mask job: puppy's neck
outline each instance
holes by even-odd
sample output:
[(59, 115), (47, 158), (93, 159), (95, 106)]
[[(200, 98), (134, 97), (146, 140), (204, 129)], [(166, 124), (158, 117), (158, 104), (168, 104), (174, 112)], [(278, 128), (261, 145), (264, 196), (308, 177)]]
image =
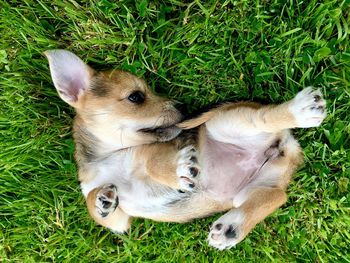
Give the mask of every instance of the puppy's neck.
[(79, 165), (83, 165), (87, 163), (93, 163), (103, 159), (118, 151), (143, 144), (148, 143), (144, 137), (140, 137), (133, 131), (123, 129), (122, 127), (116, 131), (112, 135), (99, 127), (95, 125), (90, 125), (77, 115), (74, 121), (73, 129), (74, 131), (74, 138), (76, 146), (76, 159)]
[(119, 148), (109, 145), (105, 142), (101, 141), (84, 123), (75, 121), (74, 126), (74, 138), (76, 146), (76, 159), (79, 165), (86, 163), (92, 163), (102, 159), (109, 154), (114, 151), (119, 150)]

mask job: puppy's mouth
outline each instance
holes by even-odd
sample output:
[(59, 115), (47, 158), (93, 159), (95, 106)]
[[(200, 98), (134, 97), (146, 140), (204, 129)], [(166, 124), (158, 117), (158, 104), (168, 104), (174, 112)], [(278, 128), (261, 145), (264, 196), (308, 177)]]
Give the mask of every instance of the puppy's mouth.
[(150, 133), (160, 133), (164, 131), (164, 130), (175, 126), (176, 125), (172, 125), (168, 126), (163, 126), (148, 128), (143, 128), (138, 130), (139, 132)]
[(175, 138), (181, 131), (180, 127), (179, 129), (174, 123), (173, 125), (165, 126), (152, 127), (148, 128), (139, 129), (138, 131), (143, 133), (155, 136), (156, 141), (162, 142), (171, 140)]
[[(148, 136), (152, 136), (154, 141), (163, 142), (171, 140), (178, 136), (182, 130), (182, 129), (177, 126), (176, 124), (178, 124), (183, 118), (182, 114), (171, 105), (170, 110), (168, 104), (168, 110), (163, 112), (162, 118), (158, 118), (156, 122), (157, 123), (158, 121), (158, 125), (156, 124), (152, 126), (142, 128), (137, 131)], [(159, 121), (162, 120), (162, 122)]]

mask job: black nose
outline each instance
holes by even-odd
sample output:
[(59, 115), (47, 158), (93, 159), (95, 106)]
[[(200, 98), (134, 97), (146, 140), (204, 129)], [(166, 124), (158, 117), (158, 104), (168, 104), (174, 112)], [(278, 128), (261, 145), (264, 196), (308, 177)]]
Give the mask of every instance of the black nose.
[(188, 111), (187, 106), (183, 103), (179, 102), (175, 102), (175, 106), (174, 104), (175, 107), (182, 115), (186, 117), (188, 115)]

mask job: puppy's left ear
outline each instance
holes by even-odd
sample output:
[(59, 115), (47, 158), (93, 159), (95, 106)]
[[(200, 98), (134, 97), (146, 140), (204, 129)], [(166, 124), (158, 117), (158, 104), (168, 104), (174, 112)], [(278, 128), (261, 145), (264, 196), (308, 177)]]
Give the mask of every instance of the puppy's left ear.
[(55, 86), (61, 99), (63, 100), (75, 108), (79, 108), (81, 98), (88, 89), (89, 88), (91, 79), (94, 73), (93, 69), (86, 65), (79, 57), (72, 53), (68, 51), (64, 50), (50, 50), (43, 53), (48, 58), (50, 69), (52, 79)]

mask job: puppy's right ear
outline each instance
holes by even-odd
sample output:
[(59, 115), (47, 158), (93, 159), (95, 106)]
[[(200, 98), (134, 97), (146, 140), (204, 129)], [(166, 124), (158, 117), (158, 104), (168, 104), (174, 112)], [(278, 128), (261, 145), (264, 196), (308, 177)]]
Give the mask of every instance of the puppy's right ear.
[(60, 97), (66, 102), (72, 106), (78, 108), (79, 106), (79, 100), (85, 92), (89, 87), (91, 79), (94, 73), (93, 69), (88, 66), (78, 57), (74, 54), (68, 51), (62, 50), (49, 50), (43, 53), (48, 58), (51, 75), (54, 85), (56, 88)]

